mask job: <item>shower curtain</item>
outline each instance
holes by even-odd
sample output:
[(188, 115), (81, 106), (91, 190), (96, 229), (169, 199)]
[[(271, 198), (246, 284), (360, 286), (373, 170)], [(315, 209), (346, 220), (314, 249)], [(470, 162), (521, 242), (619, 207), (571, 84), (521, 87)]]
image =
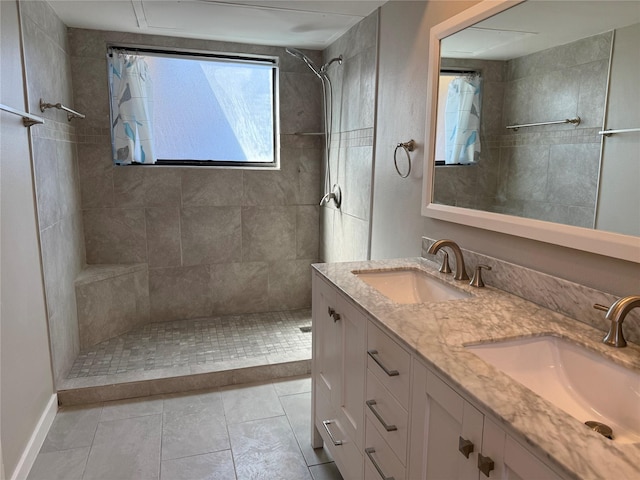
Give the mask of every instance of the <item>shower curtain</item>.
[(153, 149), (152, 136), (153, 132), (152, 111), (153, 100), (152, 93), (152, 84), (147, 65), (142, 56), (128, 54), (122, 51), (112, 50), (108, 56), (109, 70), (109, 79), (111, 98), (112, 139), (113, 159), (115, 164), (124, 165), (133, 163), (148, 164), (153, 164), (156, 160)]
[(468, 164), (477, 162), (481, 151), (480, 136), (481, 75), (470, 75), (455, 78), (449, 85), (445, 111), (445, 164)]

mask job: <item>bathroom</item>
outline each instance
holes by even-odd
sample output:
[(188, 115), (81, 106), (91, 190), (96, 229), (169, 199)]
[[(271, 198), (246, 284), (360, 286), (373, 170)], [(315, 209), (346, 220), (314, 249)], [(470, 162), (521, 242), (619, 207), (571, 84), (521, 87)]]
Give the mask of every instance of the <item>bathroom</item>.
[[(185, 244), (178, 248), (171, 229), (188, 219), (177, 217), (189, 210), (193, 224), (201, 223), (197, 212), (227, 206), (248, 216), (259, 208), (270, 208), (269, 221), (252, 225), (259, 237), (250, 252), (218, 251), (201, 238), (191, 238), (201, 255), (230, 255), (214, 263), (226, 266), (229, 277), (252, 281), (250, 304), (243, 294), (243, 282), (234, 283), (221, 276), (216, 280), (227, 287), (225, 301), (215, 307), (220, 314), (234, 313), (229, 308), (294, 310), (310, 306), (309, 263), (420, 256), (422, 238), (452, 238), (465, 248), (620, 296), (638, 294), (638, 263), (544, 241), (533, 235), (527, 238), (422, 216), (422, 148), (426, 124), (427, 62), (430, 28), (476, 2), (386, 2), (351, 31), (324, 50), (326, 60), (342, 54), (346, 61), (340, 66), (334, 65), (335, 104), (333, 138), (338, 177), (344, 192), (343, 209), (316, 206), (321, 187), (322, 147), (315, 138), (292, 135), (296, 132), (313, 132), (322, 129), (320, 85), (315, 76), (297, 59), (281, 55), (281, 85), (295, 94), (282, 96), (281, 112), (306, 112), (308, 116), (281, 115), (282, 158), (303, 159), (298, 166), (287, 162), (267, 180), (250, 174), (207, 185), (210, 192), (239, 182), (251, 185), (250, 196), (220, 206), (218, 198), (203, 196), (207, 180), (170, 173), (171, 168), (141, 174), (132, 169), (113, 167), (110, 162), (109, 119), (103, 45), (106, 39), (88, 29), (65, 28), (45, 2), (21, 2), (29, 112), (39, 112), (39, 99), (68, 104), (88, 118), (67, 123), (61, 112), (47, 111), (43, 116), (56, 120), (56, 130), (32, 131), (34, 173), (38, 202), (39, 233), (47, 307), (45, 324), (21, 346), (41, 352), (42, 358), (5, 375), (10, 357), (3, 340), (3, 384), (11, 378), (28, 378), (22, 398), (38, 398), (26, 421), (19, 420), (17, 448), (3, 436), (2, 451), (16, 459), (30, 437), (55, 385), (70, 367), (79, 351), (74, 281), (86, 264), (148, 264), (148, 271), (134, 270), (131, 277), (147, 274), (149, 285), (156, 281), (155, 299), (149, 291), (151, 312), (166, 319), (176, 311), (187, 312), (191, 319), (213, 310), (212, 301), (194, 287), (212, 279), (208, 261), (188, 258)], [(415, 170), (407, 179), (400, 178), (392, 165), (395, 145), (413, 138), (420, 145), (412, 155)], [(147, 38), (146, 44), (210, 50), (214, 44), (193, 39), (166, 45), (166, 37)], [(136, 35), (111, 34), (107, 41), (137, 44)], [(2, 398), (3, 418), (9, 418), (13, 401)], [(8, 479), (18, 461), (4, 461)], [(267, 284), (269, 274), (284, 280), (278, 285)], [(287, 242), (287, 248), (268, 248), (277, 242)], [(162, 232), (152, 238), (154, 220)], [(297, 191), (291, 191), (292, 177), (299, 182)], [(179, 289), (183, 295), (166, 295), (166, 291)], [(316, 51), (315, 63), (322, 64), (322, 54)], [(184, 205), (188, 194), (192, 205)]]

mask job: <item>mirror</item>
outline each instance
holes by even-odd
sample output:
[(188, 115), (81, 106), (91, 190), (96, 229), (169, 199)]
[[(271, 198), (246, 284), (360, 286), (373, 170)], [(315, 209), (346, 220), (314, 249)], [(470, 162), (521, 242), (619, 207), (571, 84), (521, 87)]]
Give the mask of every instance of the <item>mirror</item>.
[(637, 87), (640, 70), (640, 2), (636, 1), (485, 1), (432, 28), (430, 38), (428, 118), (430, 120), (425, 142), (425, 181), (423, 191), (423, 215), (634, 261), (640, 263), (640, 93)]

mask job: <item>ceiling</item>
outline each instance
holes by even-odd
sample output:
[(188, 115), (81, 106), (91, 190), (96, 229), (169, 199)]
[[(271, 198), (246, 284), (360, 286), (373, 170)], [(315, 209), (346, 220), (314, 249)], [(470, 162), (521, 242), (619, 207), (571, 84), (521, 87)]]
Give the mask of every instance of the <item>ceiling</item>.
[(550, 48), (640, 22), (640, 0), (577, 0), (551, 1), (539, 0), (525, 2), (502, 12), (446, 38), (442, 42), (441, 56), (453, 58), (473, 58), (491, 60), (507, 60)]
[(208, 0), (47, 0), (55, 12), (66, 25), (70, 27), (128, 32), (278, 46), (288, 46), (311, 49), (324, 49), (348, 30), (383, 4), (387, 0), (228, 0), (224, 1)]

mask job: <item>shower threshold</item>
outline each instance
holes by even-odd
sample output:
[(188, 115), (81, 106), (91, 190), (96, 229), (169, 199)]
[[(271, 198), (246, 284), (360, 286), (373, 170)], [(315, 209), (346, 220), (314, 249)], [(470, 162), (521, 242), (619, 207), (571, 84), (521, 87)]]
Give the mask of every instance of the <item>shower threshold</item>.
[(74, 405), (194, 390), (308, 374), (311, 368), (311, 334), (308, 328), (311, 324), (311, 309), (302, 310), (244, 314), (150, 323), (94, 346), (79, 355), (67, 376), (58, 386), (58, 402), (62, 405)]

